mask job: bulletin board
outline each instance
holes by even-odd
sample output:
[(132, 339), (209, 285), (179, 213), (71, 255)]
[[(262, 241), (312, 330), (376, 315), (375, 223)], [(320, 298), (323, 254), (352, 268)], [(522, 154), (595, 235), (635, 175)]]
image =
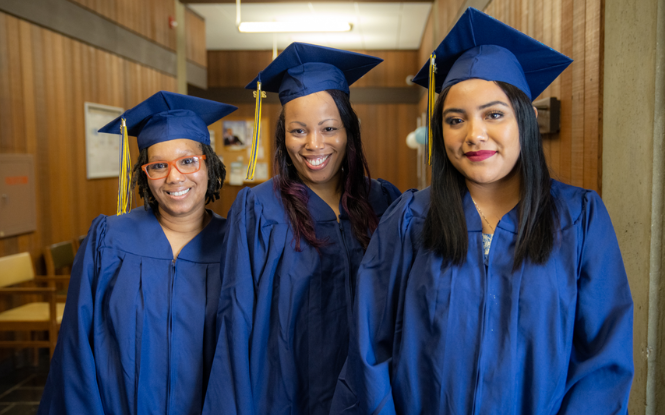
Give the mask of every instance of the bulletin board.
[(36, 231), (36, 202), (34, 174), (34, 156), (25, 154), (0, 154), (0, 238)]
[(118, 177), (120, 166), (120, 136), (118, 130), (118, 134), (111, 134), (99, 133), (98, 130), (124, 113), (122, 108), (87, 102), (84, 104), (85, 114), (86, 165), (87, 179), (92, 179), (114, 177)]
[(225, 184), (241, 186), (251, 183), (257, 184), (269, 180), (271, 176), (271, 158), (270, 143), (272, 127), (268, 118), (262, 118), (261, 127), (261, 136), (257, 153), (257, 159), (254, 180), (245, 180), (248, 165), (251, 151), (251, 143), (254, 131), (254, 119), (236, 116), (236, 118), (232, 114), (209, 126), (211, 137), (215, 136), (215, 150), (225, 164), (227, 172)]

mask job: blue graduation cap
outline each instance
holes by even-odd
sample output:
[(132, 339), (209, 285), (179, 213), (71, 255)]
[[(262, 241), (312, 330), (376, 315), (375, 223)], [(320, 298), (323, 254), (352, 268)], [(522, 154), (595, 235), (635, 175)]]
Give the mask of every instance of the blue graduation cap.
[(253, 80), (245, 88), (255, 90), (260, 81), (262, 91), (279, 93), (279, 98), (282, 105), (296, 98), (329, 89), (334, 89), (349, 93), (348, 87), (384, 60), (368, 55), (315, 45), (295, 42), (290, 45)]
[(210, 136), (207, 126), (238, 109), (235, 106), (200, 98), (164, 91), (160, 91), (133, 108), (126, 111), (98, 131), (104, 133), (121, 134), (122, 121), (125, 120), (128, 135), (137, 137), (138, 148), (141, 150), (158, 143), (175, 139), (186, 138), (208, 145), (210, 144)]
[(129, 152), (128, 135), (137, 136), (139, 151), (158, 143), (183, 138), (193, 140), (210, 146), (210, 136), (207, 126), (236, 110), (235, 106), (191, 96), (183, 95), (166, 91), (160, 91), (133, 108), (126, 111), (120, 116), (97, 131), (104, 133), (121, 134), (121, 145), (119, 183), (117, 211), (118, 215), (126, 213), (131, 209), (131, 161)]
[(264, 91), (278, 93), (282, 106), (293, 99), (329, 89), (339, 90), (348, 94), (350, 85), (384, 60), (373, 56), (310, 44), (295, 42), (290, 45), (253, 80), (245, 88), (255, 90), (256, 105), (255, 118), (255, 129), (247, 175), (247, 179), (253, 179), (256, 159), (256, 151), (260, 134), (261, 100), (264, 96)]
[[(470, 79), (479, 79), (505, 82), (519, 88), (532, 100), (542, 93), (552, 81), (572, 63), (571, 59), (536, 40), (474, 8), (468, 8), (414, 78), (413, 82), (428, 89), (428, 117), (431, 121), (435, 92), (439, 93), (444, 89), (459, 82)], [(428, 160), (431, 156), (431, 143), (430, 148)], [(428, 127), (428, 137), (432, 135)]]

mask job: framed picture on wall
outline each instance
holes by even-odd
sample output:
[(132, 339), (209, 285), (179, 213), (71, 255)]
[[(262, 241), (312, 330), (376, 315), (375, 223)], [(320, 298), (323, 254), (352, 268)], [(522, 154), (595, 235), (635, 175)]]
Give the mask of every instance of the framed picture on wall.
[(113, 134), (99, 133), (98, 130), (124, 113), (123, 108), (115, 107), (100, 104), (85, 102), (85, 128), (86, 162), (87, 178), (91, 179), (115, 177), (119, 176), (120, 160), (120, 138), (119, 134)]

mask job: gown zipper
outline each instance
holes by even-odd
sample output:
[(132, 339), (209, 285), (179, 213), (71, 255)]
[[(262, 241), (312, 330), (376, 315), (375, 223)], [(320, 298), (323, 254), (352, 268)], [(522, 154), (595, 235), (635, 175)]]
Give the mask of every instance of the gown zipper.
[(482, 318), (480, 332), (479, 350), (478, 354), (476, 376), (476, 383), (474, 393), (473, 407), (472, 414), (477, 414), (480, 399), (479, 395), (483, 391), (480, 391), (481, 385), (481, 371), (482, 365), (485, 334), (485, 331), (488, 324), (489, 313), (488, 309), (489, 287), (489, 268), (492, 248), (491, 244), (489, 249), (487, 267), (484, 262), (484, 248), (482, 232), (481, 233), (481, 256), (483, 260), (481, 264), (481, 271), (484, 278), (484, 288), (483, 305)]
[(346, 245), (345, 234), (341, 218), (338, 224), (338, 229), (339, 231), (338, 236), (341, 240), (346, 254), (345, 259), (346, 278), (345, 279), (345, 290), (347, 306), (347, 317), (349, 328), (352, 321), (352, 310), (354, 294), (354, 290), (352, 286), (353, 285), (351, 280), (352, 278), (350, 270), (350, 257), (347, 244)]
[(168, 358), (167, 367), (168, 371), (167, 380), (167, 400), (166, 411), (167, 415), (170, 413), (170, 405), (172, 373), (171, 374), (172, 346), (173, 320), (173, 297), (174, 285), (176, 274), (176, 259), (173, 258), (171, 270), (171, 277), (169, 295), (169, 311), (167, 351)]

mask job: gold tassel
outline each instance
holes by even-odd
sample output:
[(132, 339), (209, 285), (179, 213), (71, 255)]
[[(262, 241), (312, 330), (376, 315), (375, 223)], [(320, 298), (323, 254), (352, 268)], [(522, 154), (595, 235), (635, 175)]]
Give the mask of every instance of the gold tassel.
[(127, 128), (125, 119), (123, 117), (120, 129), (121, 141), (120, 145), (121, 149), (119, 180), (117, 210), (117, 215), (121, 215), (127, 213), (131, 208), (131, 204), (132, 198), (131, 189), (132, 171)]
[(428, 93), (427, 116), (427, 164), (431, 166), (432, 158), (432, 124), (431, 126), (433, 114), (435, 98), (435, 92), (436, 86), (435, 81), (436, 65), (435, 63), (436, 55), (431, 53), (430, 58), (429, 74)]
[(257, 81), (257, 90), (252, 93), (256, 99), (254, 127), (254, 133), (252, 141), (252, 145), (249, 162), (246, 175), (246, 180), (253, 180), (254, 178), (256, 164), (261, 131), (261, 121), (262, 99), (266, 97), (266, 93), (261, 90), (261, 82)]

